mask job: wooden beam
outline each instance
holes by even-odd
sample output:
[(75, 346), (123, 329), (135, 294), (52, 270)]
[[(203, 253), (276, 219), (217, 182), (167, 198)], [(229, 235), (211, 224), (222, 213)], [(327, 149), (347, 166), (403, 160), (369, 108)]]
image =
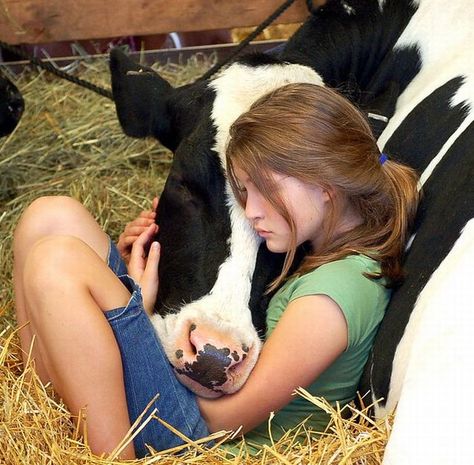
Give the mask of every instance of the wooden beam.
[[(130, 36), (140, 36), (177, 31), (196, 31), (257, 25), (277, 8), (284, 0), (242, 0), (238, 1), (224, 0), (0, 0), (0, 39), (11, 44), (29, 43), (28, 44), (75, 40)], [(308, 14), (305, 0), (298, 0), (276, 21), (280, 23), (302, 22)]]

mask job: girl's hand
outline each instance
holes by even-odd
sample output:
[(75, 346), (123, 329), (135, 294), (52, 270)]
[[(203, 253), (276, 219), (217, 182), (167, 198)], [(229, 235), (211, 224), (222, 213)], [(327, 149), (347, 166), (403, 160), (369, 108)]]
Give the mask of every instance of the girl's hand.
[[(155, 302), (159, 287), (158, 270), (160, 255), (160, 244), (157, 242), (151, 242), (159, 226), (153, 223), (142, 232), (134, 242), (132, 248), (128, 265), (128, 273), (141, 288), (144, 307), (148, 315), (152, 315)], [(147, 256), (146, 252), (147, 246), (151, 243)]]
[(121, 256), (127, 265), (128, 265), (130, 258), (133, 244), (144, 230), (145, 231), (150, 225), (155, 223), (156, 215), (156, 211), (158, 204), (158, 197), (155, 197), (152, 202), (152, 210), (144, 211), (140, 213), (139, 217), (127, 224), (123, 232), (119, 237), (117, 247)]

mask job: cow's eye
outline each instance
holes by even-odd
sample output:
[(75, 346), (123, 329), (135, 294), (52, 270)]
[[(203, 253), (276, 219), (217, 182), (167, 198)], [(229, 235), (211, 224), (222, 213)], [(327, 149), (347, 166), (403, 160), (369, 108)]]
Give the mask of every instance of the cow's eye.
[(174, 197), (176, 201), (188, 200), (192, 195), (188, 186), (186, 182), (180, 177), (173, 176), (168, 179), (168, 185), (171, 193), (172, 191), (172, 197)]

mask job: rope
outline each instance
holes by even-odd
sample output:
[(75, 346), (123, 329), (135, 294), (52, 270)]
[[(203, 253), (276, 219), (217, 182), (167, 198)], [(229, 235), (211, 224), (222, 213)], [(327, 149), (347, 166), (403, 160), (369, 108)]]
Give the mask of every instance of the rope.
[(287, 0), (279, 7), (268, 17), (251, 33), (244, 39), (240, 43), (236, 50), (225, 59), (222, 62), (218, 63), (208, 70), (204, 75), (199, 78), (199, 80), (204, 80), (209, 78), (213, 75), (223, 67), (232, 61), (238, 54), (268, 26), (285, 11), (293, 4), (295, 0)]
[(49, 61), (44, 61), (30, 55), (18, 48), (4, 42), (0, 40), (0, 47), (15, 54), (37, 66), (50, 72), (61, 78), (83, 87), (109, 99), (113, 100), (112, 92), (109, 90), (98, 86), (90, 82), (71, 75), (57, 68)]

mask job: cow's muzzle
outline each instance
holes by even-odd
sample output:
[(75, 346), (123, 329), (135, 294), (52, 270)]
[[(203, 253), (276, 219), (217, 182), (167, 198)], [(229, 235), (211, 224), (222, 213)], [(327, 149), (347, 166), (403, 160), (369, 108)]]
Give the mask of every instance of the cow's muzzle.
[(250, 347), (230, 334), (219, 332), (215, 329), (202, 324), (191, 323), (179, 340), (173, 363), (176, 373), (181, 382), (197, 394), (203, 397), (213, 398), (238, 391), (243, 385), (255, 364), (258, 356), (259, 348), (254, 343)]

